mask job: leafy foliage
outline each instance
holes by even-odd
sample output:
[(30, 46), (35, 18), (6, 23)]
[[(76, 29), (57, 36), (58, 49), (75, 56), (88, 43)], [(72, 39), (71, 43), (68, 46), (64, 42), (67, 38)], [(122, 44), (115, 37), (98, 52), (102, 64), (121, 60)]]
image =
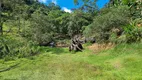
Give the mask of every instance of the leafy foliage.
[(136, 21), (132, 21), (131, 24), (124, 27), (124, 34), (126, 35), (126, 39), (128, 40), (126, 40), (128, 43), (140, 41), (142, 37), (142, 28), (137, 26), (136, 23), (138, 21), (134, 22)]
[(141, 10), (142, 12), (142, 7), (141, 9), (142, 5), (142, 1), (140, 0), (110, 0), (110, 3), (109, 3), (112, 7), (115, 6), (119, 6), (124, 5), (129, 6), (130, 13), (133, 19), (140, 18), (142, 17)]
[[(24, 57), (36, 54), (40, 50), (36, 47), (42, 44), (48, 44), (52, 41), (59, 41), (64, 42), (64, 40), (72, 38), (76, 35), (79, 35), (89, 37), (95, 37), (98, 42), (104, 42), (109, 41), (117, 43), (120, 41), (121, 42), (128, 42), (128, 43), (140, 41), (141, 39), (141, 27), (138, 26), (139, 25), (141, 26), (141, 3), (140, 1), (138, 2), (134, 0), (110, 0), (110, 2), (111, 6), (106, 6), (102, 9), (98, 9), (96, 5), (97, 0), (82, 0), (83, 4), (77, 9), (72, 10), (72, 13), (68, 13), (63, 11), (59, 5), (55, 5), (54, 3), (50, 3), (47, 5), (38, 2), (38, 0), (1, 0), (0, 7), (0, 38), (1, 36), (0, 43), (0, 58), (7, 58), (16, 56), (17, 57)], [(136, 23), (132, 24), (130, 22), (131, 18), (135, 23), (135, 20), (140, 19)], [(79, 4), (79, 0), (74, 0), (74, 2), (77, 6)]]
[(81, 11), (77, 11), (75, 12), (74, 13), (70, 15), (69, 20), (68, 24), (67, 22), (68, 28), (68, 33), (71, 37), (72, 36), (82, 33), (83, 26), (87, 26), (89, 24), (89, 20), (86, 20), (90, 17), (85, 15), (87, 14), (85, 14)]
[(40, 48), (36, 47), (35, 43), (34, 43), (30, 41), (27, 42), (26, 40), (19, 38), (15, 39), (12, 37), (0, 37), (0, 44), (1, 42), (0, 47), (0, 58), (6, 58), (6, 60), (9, 59), (14, 59), (16, 57), (20, 57), (18, 58), (25, 57), (26, 57), (34, 55), (38, 53), (39, 53), (39, 49)]
[[(129, 16), (129, 14), (128, 7), (124, 6), (119, 6), (121, 7), (106, 9), (102, 10), (99, 15), (95, 17), (93, 23), (87, 27), (86, 28), (84, 32), (85, 35), (88, 36), (94, 36), (100, 41), (108, 40), (111, 33), (111, 30), (115, 28), (121, 29), (122, 28), (121, 26), (128, 24)], [(87, 33), (89, 32), (90, 34)]]

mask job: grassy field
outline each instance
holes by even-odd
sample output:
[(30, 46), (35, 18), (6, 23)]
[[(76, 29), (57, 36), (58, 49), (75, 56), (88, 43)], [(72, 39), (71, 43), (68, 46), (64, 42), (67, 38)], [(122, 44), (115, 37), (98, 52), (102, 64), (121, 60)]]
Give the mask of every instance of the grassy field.
[[(83, 52), (71, 53), (69, 52), (67, 48), (45, 48), (42, 50), (46, 50), (44, 52), (35, 56), (27, 58), (23, 58), (5, 62), (6, 61), (0, 60), (0, 80), (142, 80), (142, 43), (135, 43), (133, 44), (123, 44), (119, 45), (114, 48), (108, 50), (102, 51), (96, 54), (86, 48)], [(12, 66), (15, 65), (16, 63), (16, 66)]]

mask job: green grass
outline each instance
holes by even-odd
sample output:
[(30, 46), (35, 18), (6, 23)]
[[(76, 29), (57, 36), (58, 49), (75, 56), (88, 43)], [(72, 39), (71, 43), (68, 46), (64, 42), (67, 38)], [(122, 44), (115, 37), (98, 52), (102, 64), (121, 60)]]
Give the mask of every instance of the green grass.
[(43, 47), (42, 53), (38, 55), (31, 57), (27, 58), (23, 58), (11, 61), (5, 62), (2, 60), (0, 60), (0, 70), (7, 68), (18, 63), (21, 63), (7, 71), (1, 72), (0, 73), (0, 80), (142, 80), (142, 43), (134, 43), (132, 44), (123, 44), (119, 45), (112, 49), (100, 52), (99, 54), (95, 54), (91, 51), (87, 49), (86, 48), (83, 52), (71, 53), (69, 52), (67, 48), (47, 48)]

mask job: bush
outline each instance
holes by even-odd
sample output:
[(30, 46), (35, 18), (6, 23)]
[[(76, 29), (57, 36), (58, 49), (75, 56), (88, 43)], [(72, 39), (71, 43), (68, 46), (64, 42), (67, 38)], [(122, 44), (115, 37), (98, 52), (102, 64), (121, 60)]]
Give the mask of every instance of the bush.
[(141, 19), (137, 19), (132, 21), (131, 20), (130, 24), (129, 24), (125, 26), (123, 26), (123, 34), (122, 35), (118, 37), (115, 33), (111, 33), (111, 35), (109, 39), (111, 42), (118, 43), (128, 43), (137, 42), (141, 41), (142, 37), (142, 26), (138, 26), (141, 24)]
[(86, 27), (85, 32), (84, 30), (84, 35), (89, 36), (93, 36), (97, 38), (97, 41), (104, 41), (109, 40), (109, 38), (111, 34), (111, 30), (115, 28), (120, 29), (121, 31), (122, 27), (120, 26), (123, 26), (129, 23), (128, 21), (129, 19), (129, 14), (130, 16), (129, 11), (128, 9), (130, 9), (126, 6), (119, 6), (119, 7), (104, 9), (100, 12), (100, 15), (96, 16), (92, 24)]
[(54, 28), (56, 27), (54, 25), (50, 18), (46, 15), (42, 14), (38, 14), (40, 13), (38, 11), (34, 13), (33, 12), (32, 17), (29, 21), (31, 22), (29, 26), (27, 26), (25, 30), (24, 29), (21, 35), (24, 37), (26, 37), (26, 38), (35, 42), (38, 44), (48, 43), (53, 40), (56, 33)]
[(6, 58), (6, 60), (11, 59), (15, 57), (20, 57), (18, 58), (22, 57), (26, 57), (34, 55), (38, 53), (39, 52), (39, 48), (37, 47), (36, 47), (35, 43), (31, 41), (27, 41), (22, 38), (18, 39), (19, 38), (14, 39), (13, 37), (5, 36), (1, 37), (0, 38), (0, 58), (3, 59), (1, 58)]
[(124, 27), (124, 33), (126, 36), (126, 42), (128, 43), (140, 41), (142, 38), (142, 27), (138, 26), (137, 27), (137, 22), (138, 24), (140, 20), (136, 20), (132, 21), (129, 25), (125, 26)]

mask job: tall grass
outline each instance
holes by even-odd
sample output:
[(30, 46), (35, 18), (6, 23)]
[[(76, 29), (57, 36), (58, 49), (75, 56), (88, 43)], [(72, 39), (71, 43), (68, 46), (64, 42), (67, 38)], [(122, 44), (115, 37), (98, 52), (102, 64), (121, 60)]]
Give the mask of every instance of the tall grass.
[(86, 46), (84, 51), (73, 54), (70, 53), (67, 48), (50, 48), (42, 47), (42, 53), (38, 55), (33, 56), (30, 58), (23, 58), (16, 60), (5, 62), (2, 60), (0, 60), (0, 70), (7, 68), (18, 63), (20, 63), (20, 64), (7, 71), (1, 72), (0, 73), (0, 80), (141, 80), (142, 78), (142, 54), (141, 56), (142, 48), (142, 43), (134, 43), (132, 44), (121, 44), (111, 49), (103, 51), (97, 54), (94, 54), (93, 51), (88, 50)]

